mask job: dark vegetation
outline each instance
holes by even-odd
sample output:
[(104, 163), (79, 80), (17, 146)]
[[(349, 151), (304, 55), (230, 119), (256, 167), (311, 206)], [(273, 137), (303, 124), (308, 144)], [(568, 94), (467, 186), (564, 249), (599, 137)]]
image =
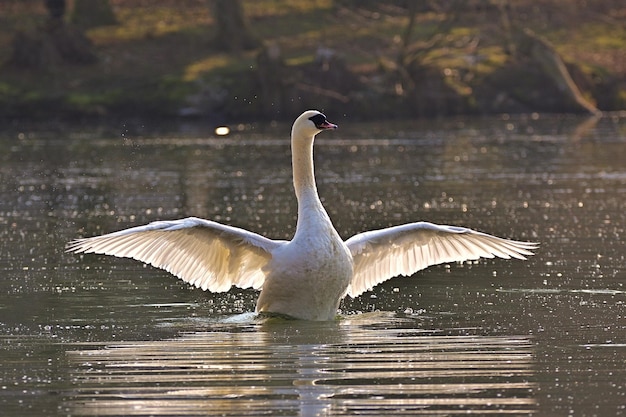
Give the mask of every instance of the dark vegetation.
[(0, 115), (6, 119), (33, 119), (107, 117), (199, 117), (222, 121), (259, 119), (289, 119), (309, 106), (357, 118), (433, 117), (466, 114), (541, 112), (591, 113), (626, 109), (626, 6), (622, 0), (452, 0), (437, 1), (381, 0), (150, 0), (6, 0), (0, 3)]

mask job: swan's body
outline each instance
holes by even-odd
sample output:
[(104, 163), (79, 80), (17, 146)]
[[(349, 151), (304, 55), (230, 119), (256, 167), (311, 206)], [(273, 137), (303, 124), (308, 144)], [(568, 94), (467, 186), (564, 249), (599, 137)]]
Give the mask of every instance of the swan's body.
[(431, 265), (449, 262), (498, 257), (525, 259), (524, 255), (531, 255), (537, 244), (504, 239), (464, 228), (419, 222), (358, 234), (344, 242), (336, 231), (317, 194), (313, 165), (313, 144), (315, 135), (323, 130), (336, 128), (318, 111), (307, 111), (294, 121), (291, 138), (294, 188), (298, 202), (298, 218), (296, 232), (291, 241), (272, 240), (249, 231), (198, 218), (155, 222), (101, 236), (75, 240), (68, 245), (68, 251), (79, 253), (99, 253), (136, 259), (166, 270), (197, 287), (214, 292), (222, 292), (234, 287), (261, 289), (256, 308), (257, 312), (275, 313), (308, 320), (330, 320), (334, 318), (341, 300), (346, 294), (355, 297), (376, 285), (397, 275), (410, 275)]

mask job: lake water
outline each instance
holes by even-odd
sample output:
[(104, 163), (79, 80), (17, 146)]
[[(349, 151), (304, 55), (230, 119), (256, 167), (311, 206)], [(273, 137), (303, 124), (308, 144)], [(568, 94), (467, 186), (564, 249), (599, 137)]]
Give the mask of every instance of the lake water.
[(357, 124), (328, 115), (341, 129), (321, 134), (316, 143), (316, 171), (320, 194), (339, 232), (346, 238), (359, 231), (422, 220), (470, 227), (505, 237), (541, 242), (537, 255), (525, 261), (499, 259), (434, 267), (410, 277), (392, 279), (355, 299), (345, 299), (336, 322), (258, 321), (252, 317), (257, 293), (240, 290), (215, 295), (190, 287), (164, 272), (127, 259), (63, 253), (65, 243), (74, 238), (99, 234), (155, 220), (199, 216), (256, 231), (273, 238), (289, 239), (294, 232), (296, 207), (291, 185), (288, 126), (235, 125), (232, 135), (216, 138), (209, 128), (193, 124), (159, 128), (133, 123), (105, 126), (5, 126), (0, 133), (0, 403), (1, 415), (222, 415), (226, 416), (437, 415), (480, 415), (603, 416), (626, 415), (626, 117), (613, 116), (596, 119), (542, 116), (419, 122)]

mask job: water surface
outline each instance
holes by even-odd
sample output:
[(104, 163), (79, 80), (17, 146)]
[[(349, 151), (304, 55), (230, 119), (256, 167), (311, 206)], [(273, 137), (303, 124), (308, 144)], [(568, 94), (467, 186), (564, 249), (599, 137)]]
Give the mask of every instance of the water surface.
[(6, 128), (0, 135), (0, 341), (0, 402), (4, 415), (295, 415), (498, 415), (626, 415), (626, 313), (625, 262), (626, 122), (617, 116), (594, 119), (543, 116), (359, 125), (331, 118), (341, 128), (318, 137), (315, 157), (319, 191), (341, 235), (419, 220), (466, 226), (505, 237), (541, 242), (537, 255), (527, 261), (490, 260), (434, 267), (410, 277), (393, 279), (356, 299), (343, 301), (340, 318), (334, 323), (260, 322), (250, 317), (256, 298), (255, 291), (238, 290), (212, 295), (190, 287), (166, 273), (130, 260), (63, 253), (65, 241), (157, 220), (199, 216), (250, 229), (273, 238), (290, 239), (294, 231), (296, 206), (292, 191), (287, 126), (242, 126), (227, 138), (216, 137), (204, 126), (151, 127), (146, 125), (93, 127), (46, 126)]

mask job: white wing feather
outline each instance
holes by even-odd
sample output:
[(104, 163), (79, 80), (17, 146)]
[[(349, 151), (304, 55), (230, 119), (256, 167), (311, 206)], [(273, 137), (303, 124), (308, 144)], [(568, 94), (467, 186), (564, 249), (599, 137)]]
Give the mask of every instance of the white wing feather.
[(66, 248), (68, 252), (81, 253), (96, 253), (136, 259), (167, 271), (197, 287), (214, 292), (228, 291), (233, 285), (242, 288), (261, 289), (266, 275), (264, 268), (271, 258), (271, 251), (287, 242), (272, 240), (245, 230), (202, 219), (190, 217), (185, 219), (170, 221), (157, 221), (144, 226), (135, 227), (100, 236), (75, 240), (69, 243)]
[(354, 275), (347, 292), (352, 297), (358, 296), (372, 287), (398, 275), (410, 275), (429, 266), (443, 263), (497, 257), (508, 259), (512, 258), (526, 259), (524, 255), (532, 255), (531, 250), (536, 249), (538, 244), (504, 239), (466, 228), (434, 224), (425, 222), (418, 222), (358, 234), (345, 241), (354, 259)]

